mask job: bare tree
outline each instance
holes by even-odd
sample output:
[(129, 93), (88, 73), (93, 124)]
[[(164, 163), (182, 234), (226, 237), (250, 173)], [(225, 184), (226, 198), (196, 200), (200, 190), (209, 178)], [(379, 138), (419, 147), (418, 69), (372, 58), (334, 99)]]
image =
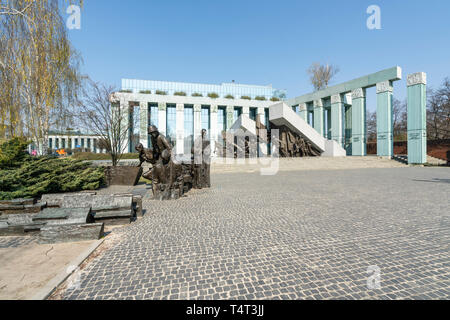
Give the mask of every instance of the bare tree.
[(327, 64), (322, 66), (320, 63), (315, 62), (308, 68), (307, 73), (309, 74), (311, 83), (316, 91), (318, 91), (328, 87), (328, 85), (333, 77), (339, 72), (339, 68), (336, 66)]
[(402, 102), (394, 97), (392, 104), (393, 122), (393, 132), (394, 140), (407, 140), (407, 105), (406, 100)]
[(64, 21), (60, 13), (59, 0), (0, 0), (0, 132), (9, 131), (9, 136), (18, 136), (25, 135), (33, 139), (37, 146), (40, 154), (47, 153), (48, 133), (53, 121), (64, 119), (59, 117), (62, 111), (72, 100), (73, 95), (78, 89), (80, 78), (78, 71), (79, 67), (79, 56), (69, 41)]
[(436, 90), (429, 89), (428, 92), (427, 124), (427, 129), (429, 137), (434, 140), (441, 139), (450, 139), (450, 79), (446, 78), (440, 88)]
[(369, 142), (377, 141), (377, 116), (376, 112), (373, 112), (367, 111), (367, 138)]
[(120, 106), (120, 99), (113, 87), (102, 84), (86, 79), (86, 83), (82, 90), (82, 94), (77, 103), (78, 107), (79, 119), (80, 125), (84, 130), (99, 136), (99, 140), (103, 147), (110, 154), (113, 166), (117, 166), (126, 150), (127, 146), (129, 132), (133, 125), (129, 120), (129, 108), (124, 108)]

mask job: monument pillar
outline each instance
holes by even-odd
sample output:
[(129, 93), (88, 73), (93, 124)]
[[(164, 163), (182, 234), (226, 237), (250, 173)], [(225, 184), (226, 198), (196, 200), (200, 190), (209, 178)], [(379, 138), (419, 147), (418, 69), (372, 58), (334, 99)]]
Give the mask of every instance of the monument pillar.
[[(120, 113), (119, 111), (120, 119), (120, 123), (121, 123), (120, 127), (125, 129), (127, 130), (126, 137), (125, 142), (124, 140), (123, 150), (125, 150), (125, 152), (129, 152), (129, 144), (131, 137), (132, 131), (131, 133), (130, 126), (130, 105), (129, 101), (125, 100), (120, 100), (120, 103), (118, 107), (120, 108)], [(82, 148), (84, 147), (82, 143), (81, 142), (82, 137), (78, 135), (78, 143)]]
[(320, 99), (314, 101), (314, 114), (313, 112), (314, 118), (314, 128), (321, 136), (325, 137), (324, 128), (324, 109), (322, 99)]
[[(176, 103), (176, 137), (177, 141), (176, 146), (176, 153), (182, 155), (180, 154), (184, 154), (185, 150), (184, 149), (184, 104), (182, 104), (178, 103), (177, 105)], [(191, 150), (186, 150), (189, 151)]]
[(427, 82), (426, 77), (426, 73), (422, 72), (412, 74), (407, 76), (407, 122), (408, 144), (408, 164), (422, 164), (427, 162), (427, 138), (426, 115), (426, 99), (427, 101), (426, 86)]
[(194, 142), (201, 134), (202, 125), (201, 120), (201, 105), (199, 104), (195, 104), (194, 107)]
[(393, 157), (393, 117), (392, 100), (393, 96), (392, 94), (393, 90), (392, 81), (385, 81), (377, 84), (376, 88), (377, 92), (377, 155), (380, 156)]
[(300, 104), (299, 105), (299, 114), (302, 119), (307, 122), (307, 108), (306, 103), (302, 103)]
[(167, 106), (165, 102), (159, 102), (158, 105), (158, 131), (164, 135), (166, 135), (166, 112)]
[(366, 156), (367, 152), (366, 137), (366, 93), (364, 88), (360, 88), (352, 91), (352, 150), (352, 156)]
[(226, 114), (227, 130), (229, 130), (232, 126), (234, 122), (233, 121), (233, 117), (234, 107), (231, 105), (230, 105), (226, 107)]
[(329, 128), (331, 125), (331, 139), (337, 141), (343, 148), (344, 146), (344, 102), (341, 95), (339, 94), (331, 96), (331, 121), (329, 124)]
[(140, 103), (140, 125), (139, 134), (140, 136), (139, 141), (145, 148), (149, 148), (148, 141), (148, 102), (142, 101)]
[(211, 157), (216, 156), (215, 151), (215, 145), (216, 141), (218, 138), (218, 110), (218, 105), (211, 105), (210, 108), (210, 132), (209, 132), (211, 151)]

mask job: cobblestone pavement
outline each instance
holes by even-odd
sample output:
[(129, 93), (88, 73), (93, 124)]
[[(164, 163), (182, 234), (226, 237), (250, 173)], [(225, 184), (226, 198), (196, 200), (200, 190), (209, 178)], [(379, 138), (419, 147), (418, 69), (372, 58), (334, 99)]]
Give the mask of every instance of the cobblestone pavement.
[(33, 243), (37, 243), (37, 239), (34, 237), (20, 237), (12, 236), (10, 237), (0, 237), (0, 249), (11, 248), (16, 248), (28, 245)]
[[(62, 298), (69, 299), (448, 299), (450, 295), (450, 170), (446, 168), (408, 168), (281, 172), (274, 176), (261, 176), (257, 173), (212, 174), (213, 189), (207, 190), (195, 190), (179, 201), (160, 202), (146, 201), (147, 214), (145, 218), (120, 230), (120, 240), (95, 259), (83, 271), (79, 288), (66, 290)], [(379, 286), (376, 290), (377, 268), (379, 268)]]

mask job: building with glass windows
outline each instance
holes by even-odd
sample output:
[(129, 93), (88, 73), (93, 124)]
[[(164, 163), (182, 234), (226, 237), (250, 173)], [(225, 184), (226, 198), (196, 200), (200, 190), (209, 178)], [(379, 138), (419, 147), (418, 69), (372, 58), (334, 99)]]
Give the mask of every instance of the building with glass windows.
[(215, 151), (215, 142), (222, 138), (222, 133), (228, 130), (243, 113), (255, 121), (258, 114), (262, 123), (268, 124), (268, 108), (286, 94), (285, 91), (275, 89), (270, 86), (247, 85), (232, 83), (226, 83), (219, 85), (123, 79), (122, 84), (122, 90), (116, 94), (122, 108), (129, 108), (129, 136), (127, 148), (127, 152), (135, 152), (135, 146), (140, 143), (147, 147), (151, 147), (151, 142), (147, 130), (149, 125), (156, 125), (160, 132), (166, 136), (176, 148), (177, 154), (184, 154), (185, 150), (189, 152), (193, 144), (194, 137), (200, 135), (201, 129), (206, 129), (211, 142), (212, 151)]

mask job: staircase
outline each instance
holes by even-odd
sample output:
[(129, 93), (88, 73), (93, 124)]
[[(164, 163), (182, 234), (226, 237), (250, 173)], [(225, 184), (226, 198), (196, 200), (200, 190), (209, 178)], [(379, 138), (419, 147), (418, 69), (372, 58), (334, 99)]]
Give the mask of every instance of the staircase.
[(340, 146), (335, 140), (328, 140), (320, 134), (305, 121), (286, 104), (282, 102), (269, 107), (269, 121), (277, 126), (285, 126), (295, 133), (300, 135), (307, 140), (319, 150), (322, 152), (322, 156), (327, 157), (346, 157), (346, 150)]

